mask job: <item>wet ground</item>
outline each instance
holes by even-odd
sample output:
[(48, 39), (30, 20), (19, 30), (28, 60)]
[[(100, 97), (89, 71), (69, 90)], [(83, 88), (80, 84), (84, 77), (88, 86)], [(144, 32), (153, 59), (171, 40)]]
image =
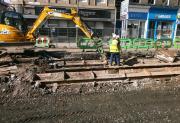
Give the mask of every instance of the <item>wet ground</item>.
[(153, 123), (161, 123), (171, 122), (178, 123), (180, 120), (180, 87), (165, 87), (163, 88), (149, 89), (145, 89), (128, 91), (104, 92), (93, 93), (85, 94), (66, 94), (62, 95), (54, 94), (46, 95), (38, 97), (27, 97), (23, 98), (19, 97), (11, 98), (5, 97), (0, 99), (0, 123), (138, 123), (142, 122)]

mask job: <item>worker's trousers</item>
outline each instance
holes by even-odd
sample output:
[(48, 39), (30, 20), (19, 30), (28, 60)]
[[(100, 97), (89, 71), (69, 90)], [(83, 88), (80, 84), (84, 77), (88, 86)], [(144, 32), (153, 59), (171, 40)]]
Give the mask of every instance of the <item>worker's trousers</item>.
[(111, 52), (110, 59), (110, 64), (113, 65), (113, 61), (115, 61), (115, 65), (118, 65), (119, 67), (120, 63), (120, 55), (118, 51), (117, 53), (115, 52), (116, 53)]

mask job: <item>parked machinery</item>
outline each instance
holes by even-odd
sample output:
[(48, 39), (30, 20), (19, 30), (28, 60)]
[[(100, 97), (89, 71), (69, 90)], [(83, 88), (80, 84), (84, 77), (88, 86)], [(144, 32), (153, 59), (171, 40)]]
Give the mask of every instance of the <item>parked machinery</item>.
[[(25, 41), (31, 42), (35, 42), (38, 37), (36, 31), (45, 21), (46, 20), (51, 17), (65, 18), (66, 19), (71, 20), (75, 23), (77, 27), (81, 29), (87, 37), (88, 38), (96, 45), (97, 45), (97, 50), (102, 53), (103, 53), (102, 45), (102, 40), (94, 35), (93, 31), (84, 23), (78, 15), (76, 9), (72, 8), (70, 13), (66, 13), (58, 12), (54, 9), (50, 9), (49, 7), (45, 6), (44, 8), (37, 19), (36, 20), (33, 25), (29, 30), (27, 30), (27, 26), (25, 23), (23, 16), (15, 11), (7, 11), (3, 12), (1, 16), (0, 31), (0, 42), (3, 43), (8, 43), (27, 42)], [(37, 43), (39, 42), (36, 42), (36, 46), (38, 46)], [(49, 45), (44, 45), (47, 46), (51, 46)]]

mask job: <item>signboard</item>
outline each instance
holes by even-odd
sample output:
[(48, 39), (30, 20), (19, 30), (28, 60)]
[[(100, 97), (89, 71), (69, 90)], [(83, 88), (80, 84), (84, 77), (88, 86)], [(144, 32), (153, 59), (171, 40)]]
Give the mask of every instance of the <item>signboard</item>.
[(157, 19), (162, 20), (168, 20), (175, 21), (177, 16), (177, 9), (172, 9), (168, 8), (170, 9), (166, 8), (150, 8), (149, 15), (149, 19), (155, 19), (159, 20)]
[[(80, 17), (91, 18), (102, 18), (111, 19), (111, 11), (105, 10), (95, 10), (83, 9), (79, 9), (79, 13)], [(70, 13), (71, 11), (70, 9), (66, 8), (59, 8), (51, 7), (51, 9), (55, 9), (57, 12), (66, 13)], [(39, 15), (43, 8), (44, 7), (35, 7), (35, 14), (38, 15)]]
[(143, 20), (147, 20), (147, 13), (141, 12), (129, 12), (128, 14), (129, 18), (127, 19), (136, 19)]
[[(122, 16), (126, 18), (127, 20), (128, 16), (128, 12), (129, 0), (125, 0), (121, 2), (120, 15), (120, 17), (122, 17)], [(121, 20), (122, 20), (123, 19), (121, 19)]]
[(155, 15), (155, 18), (158, 19), (171, 19), (173, 17), (171, 15), (167, 14), (168, 15), (164, 14), (159, 14)]

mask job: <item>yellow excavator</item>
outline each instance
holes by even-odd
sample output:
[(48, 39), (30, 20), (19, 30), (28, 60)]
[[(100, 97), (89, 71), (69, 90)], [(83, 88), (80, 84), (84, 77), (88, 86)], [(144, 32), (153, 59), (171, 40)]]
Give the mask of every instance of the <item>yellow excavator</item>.
[[(51, 17), (65, 18), (66, 19), (71, 20), (75, 23), (77, 27), (81, 29), (87, 37), (88, 38), (93, 40), (90, 41), (94, 41), (96, 45), (97, 43), (95, 42), (100, 42), (94, 35), (93, 31), (84, 23), (78, 15), (78, 14), (75, 8), (72, 8), (70, 13), (64, 13), (58, 12), (54, 9), (50, 9), (49, 7), (45, 6), (44, 8), (37, 19), (36, 20), (31, 28), (27, 31), (27, 27), (24, 20), (23, 16), (21, 14), (14, 11), (7, 11), (3, 12), (1, 16), (0, 31), (0, 43), (8, 43), (27, 42), (35, 42), (37, 38), (36, 33), (36, 31), (45, 21), (46, 20)], [(98, 46), (101, 51), (102, 53), (102, 49)]]

